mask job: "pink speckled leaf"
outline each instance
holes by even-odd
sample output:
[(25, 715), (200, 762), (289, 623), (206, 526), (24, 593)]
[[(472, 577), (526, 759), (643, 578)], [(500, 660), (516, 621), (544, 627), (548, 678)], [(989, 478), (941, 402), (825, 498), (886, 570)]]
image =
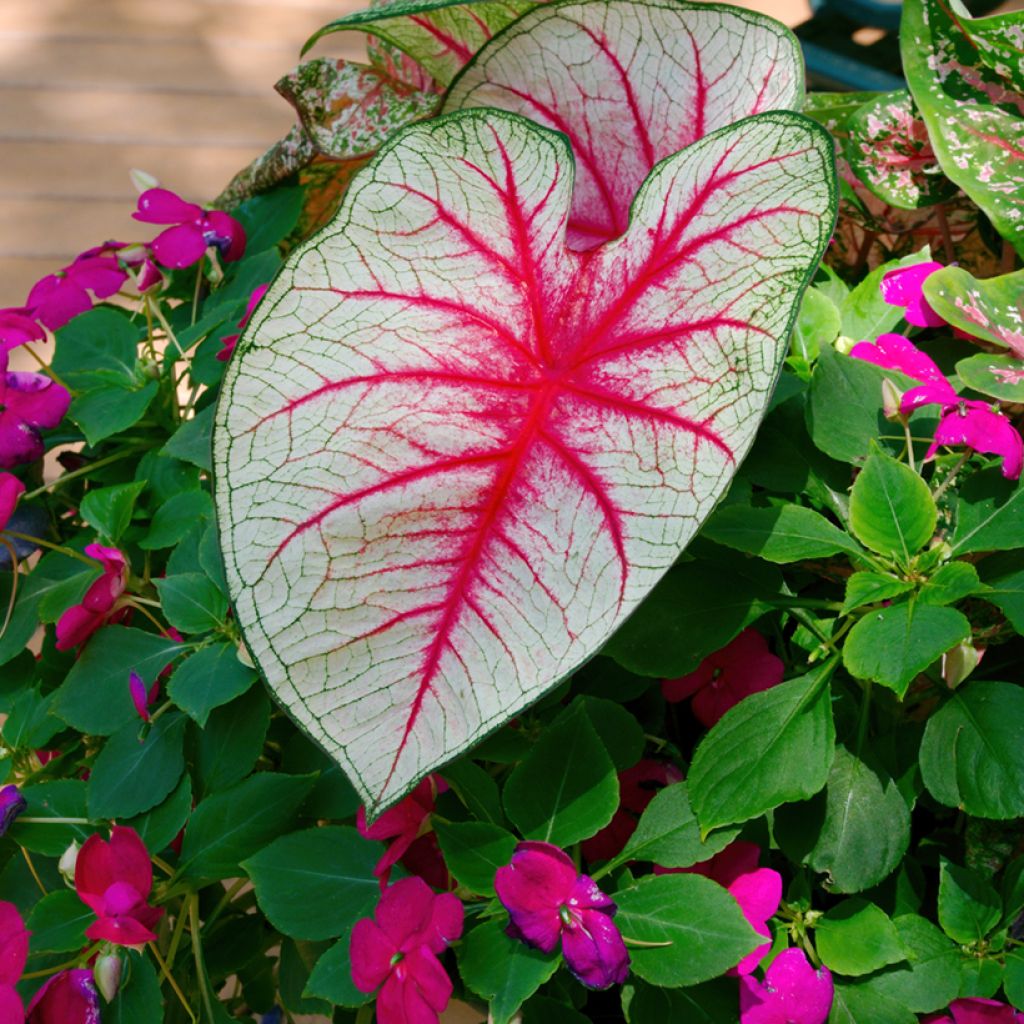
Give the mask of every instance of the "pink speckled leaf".
[(535, 5), (537, 0), (395, 0), (391, 2), (374, 4), (368, 9), (344, 16), (326, 25), (313, 35), (303, 48), (305, 53), (323, 36), (340, 31), (357, 30), (369, 33), (409, 56), (440, 84), (447, 85), (478, 49), (496, 33)]
[(832, 139), (804, 116), (776, 111), (717, 132), (659, 164), (638, 192), (624, 237), (581, 255), (565, 244), (574, 181), (572, 157), (564, 137), (504, 111), (468, 110), (413, 126), (398, 134), (353, 181), (335, 222), (291, 255), (245, 332), (228, 367), (215, 424), (216, 498), (229, 587), (247, 643), (280, 702), (346, 770), (373, 813), (393, 803), (424, 776), (518, 713), (594, 653), (667, 570), (718, 500), (751, 442), (773, 387), (795, 311), (835, 223)]
[(877, 96), (857, 109), (846, 123), (847, 134), (843, 141), (843, 152), (857, 178), (876, 196), (884, 202), (902, 209), (914, 209), (931, 205), (951, 198), (958, 191), (939, 167), (924, 123), (908, 91), (898, 90)]
[(796, 39), (782, 24), (753, 12), (707, 4), (639, 2), (635, 0), (591, 0), (542, 6), (525, 15), (485, 47), (451, 85), (444, 111), (486, 106), (507, 109), (568, 135), (576, 161), (576, 183), (569, 237), (573, 247), (584, 249), (617, 236), (625, 230), (633, 197), (655, 163), (717, 129), (762, 111), (799, 108), (803, 97), (803, 65)]
[(1017, 358), (1024, 359), (1024, 271), (1018, 271), (988, 279), (978, 279), (962, 267), (948, 266), (927, 277), (923, 289), (927, 301), (937, 313), (951, 325), (976, 338), (983, 339), (1010, 350)]

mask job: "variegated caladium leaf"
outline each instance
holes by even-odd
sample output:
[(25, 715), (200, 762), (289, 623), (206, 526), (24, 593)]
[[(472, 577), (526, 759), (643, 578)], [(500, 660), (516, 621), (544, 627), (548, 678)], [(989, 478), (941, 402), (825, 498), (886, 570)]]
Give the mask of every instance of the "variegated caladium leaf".
[(1004, 238), (1024, 255), (1024, 98), (1014, 85), (980, 60), (977, 45), (963, 28), (970, 16), (956, 0), (905, 0), (900, 35), (902, 59), (908, 86), (925, 122), (937, 158), (945, 174), (986, 213)]
[(775, 111), (718, 131), (658, 164), (634, 199), (629, 226), (619, 240), (581, 254), (566, 245), (575, 167), (566, 138), (508, 112), (474, 109), (410, 126), (392, 139), (351, 184), (335, 222), (291, 255), (245, 331), (228, 368), (215, 419), (216, 499), (229, 591), (249, 648), (281, 703), (346, 770), (373, 814), (397, 800), (421, 778), (517, 714), (593, 654), (668, 569), (723, 493), (753, 438), (772, 391), (799, 301), (835, 225), (835, 187), (831, 138), (800, 114)]
[(1008, 349), (1018, 358), (1024, 358), (1024, 270), (988, 279), (978, 279), (961, 267), (948, 266), (926, 277), (923, 288), (925, 296), (937, 313), (951, 325), (976, 338), (982, 339)]
[(408, 55), (441, 85), (447, 86), (459, 71), (492, 36), (536, 5), (536, 0), (398, 0), (392, 3), (381, 4), (337, 19), (322, 28), (309, 39), (303, 49), (304, 54), (321, 38), (335, 32), (356, 30), (370, 33)]
[(340, 59), (318, 58), (303, 64), (276, 84), (275, 88), (296, 110), (303, 128), (318, 154), (336, 159), (349, 159), (374, 153), (394, 131), (414, 121), (430, 116), (438, 106), (440, 98), (436, 92), (414, 88), (376, 68)]
[(859, 107), (846, 122), (847, 133), (843, 143), (844, 154), (854, 174), (878, 199), (902, 209), (914, 209), (935, 204), (950, 198), (958, 191), (939, 167), (925, 126), (907, 89), (882, 94)]
[(577, 0), (541, 6), (525, 15), (480, 51), (451, 86), (443, 110), (494, 107), (510, 110), (566, 134), (572, 145), (578, 175), (568, 236), (573, 247), (584, 249), (622, 234), (635, 193), (655, 163), (716, 129), (766, 110), (800, 107), (803, 95), (803, 63), (796, 39), (780, 22), (740, 9), (701, 4), (645, 2), (641, 0)]

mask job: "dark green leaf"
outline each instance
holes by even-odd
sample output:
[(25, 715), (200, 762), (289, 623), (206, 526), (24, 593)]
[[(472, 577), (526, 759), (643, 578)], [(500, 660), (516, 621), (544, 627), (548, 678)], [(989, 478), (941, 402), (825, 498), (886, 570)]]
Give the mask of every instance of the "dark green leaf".
[(33, 688), (22, 692), (12, 701), (6, 720), (0, 730), (4, 745), (12, 750), (45, 748), (51, 739), (65, 727), (63, 722), (51, 714), (54, 694), (44, 696), (39, 689)]
[(146, 486), (144, 481), (135, 482), (90, 490), (82, 500), (80, 510), (82, 517), (99, 532), (107, 544), (117, 544), (130, 523), (136, 500)]
[(130, 723), (109, 738), (93, 765), (88, 783), (88, 804), (90, 818), (115, 819), (132, 817), (160, 804), (176, 786), (184, 769), (183, 743), (186, 718), (174, 712), (161, 716), (140, 740), (141, 722)]
[(819, 872), (827, 873), (830, 890), (846, 893), (859, 892), (878, 883), (898, 867), (908, 848), (910, 837), (910, 812), (902, 794), (887, 772), (879, 766), (867, 763), (840, 745), (836, 753), (824, 794), (819, 794), (810, 801), (780, 808), (775, 819), (776, 834), (787, 855)]
[(82, 392), (73, 400), (68, 412), (69, 418), (79, 426), (90, 445), (94, 446), (103, 440), (123, 431), (132, 426), (142, 418), (158, 391), (157, 381), (151, 380), (139, 386), (127, 383), (112, 383)]
[(632, 973), (652, 984), (675, 988), (707, 981), (733, 967), (762, 941), (747, 922), (733, 897), (719, 885), (700, 875), (684, 873), (645, 877), (630, 887), (615, 894), (618, 911), (615, 921), (624, 937), (648, 943), (669, 943), (662, 946), (630, 949)]
[(890, 575), (876, 572), (861, 571), (853, 573), (847, 580), (846, 589), (842, 610), (844, 614), (863, 606), (889, 600), (914, 589), (913, 583)]
[[(63, 779), (22, 787), (22, 793), (28, 804), (20, 818), (86, 819), (87, 783), (76, 779)], [(86, 823), (34, 823), (16, 819), (7, 834), (14, 842), (28, 850), (58, 859), (73, 841), (82, 843), (97, 830), (99, 823), (94, 826)]]
[(995, 889), (979, 874), (942, 858), (940, 865), (938, 912), (939, 923), (946, 934), (956, 942), (968, 945), (983, 940), (999, 922), (1002, 909), (1002, 901)]
[(213, 519), (213, 511), (212, 500), (207, 492), (199, 490), (187, 490), (173, 495), (159, 508), (154, 516), (148, 535), (140, 541), (140, 547), (147, 550), (155, 550), (174, 546), (179, 541), (201, 520), (209, 521)]
[(619, 856), (614, 859), (614, 863), (623, 863), (630, 860), (645, 861), (664, 867), (687, 867), (714, 856), (735, 839), (739, 832), (739, 828), (728, 828), (715, 831), (702, 843), (698, 822), (690, 805), (685, 781), (666, 787), (656, 794), (642, 815), (636, 829)]
[(842, 552), (858, 555), (864, 552), (851, 537), (814, 510), (796, 505), (785, 505), (768, 508), (757, 508), (740, 505), (727, 505), (719, 509), (704, 526), (703, 534), (720, 544), (757, 555), (770, 562), (787, 563), (807, 559), (825, 557)]
[(876, 681), (890, 688), (902, 697), (915, 677), (949, 650), (970, 637), (971, 627), (966, 617), (955, 609), (924, 604), (912, 600), (870, 612), (861, 618), (849, 633), (843, 648), (843, 663), (848, 672), (856, 678)]
[(356, 989), (351, 979), (351, 966), (349, 954), (350, 934), (345, 934), (340, 940), (329, 948), (320, 958), (314, 967), (308, 980), (304, 995), (323, 998), (336, 1005), (347, 1007), (359, 1007), (373, 1000), (373, 995), (363, 993)]
[(959, 488), (956, 525), (952, 540), (952, 555), (956, 556), (976, 551), (1013, 549), (1019, 547), (1024, 533), (1024, 488), (1018, 487), (1017, 482), (1004, 479), (997, 468), (974, 474)]
[(473, 892), (487, 896), (495, 896), (494, 877), (497, 869), (509, 863), (517, 843), (516, 837), (498, 826), (484, 822), (459, 822), (447, 823), (435, 820), (434, 827), (448, 869), (461, 885)]
[(962, 808), (969, 814), (984, 818), (1009, 819), (1024, 815), (1024, 690), (1010, 683), (979, 681), (962, 686), (928, 721), (920, 751), (921, 772), (928, 790), (941, 804)]
[(166, 848), (178, 834), (188, 819), (192, 806), (192, 789), (190, 776), (185, 772), (170, 795), (154, 808), (136, 817), (125, 820), (120, 823), (134, 829), (152, 853), (158, 853)]
[(645, 743), (643, 729), (637, 719), (618, 703), (606, 699), (590, 696), (579, 698), (593, 727), (615, 766), (616, 771), (620, 772), (635, 765), (642, 756)]
[(457, 951), (460, 973), (466, 985), (490, 1004), (490, 1014), (494, 1024), (508, 1024), (516, 1011), (557, 970), (560, 960), (558, 953), (544, 954), (505, 934), (505, 922), (501, 920), (484, 921), (465, 935)]
[(850, 503), (850, 521), (854, 533), (860, 541), (878, 553), (895, 560), (903, 566), (909, 566), (912, 557), (932, 538), (937, 520), (937, 510), (929, 488), (922, 478), (905, 464), (885, 455), (872, 455), (867, 460), (852, 489)]
[(899, 1002), (862, 984), (846, 984), (840, 983), (835, 986), (833, 1004), (826, 1024), (917, 1024), (917, 1017)]
[(182, 424), (169, 439), (162, 450), (165, 454), (193, 464), (208, 472), (212, 471), (212, 426), (215, 404), (210, 404)]
[(238, 661), (238, 647), (229, 643), (218, 643), (199, 649), (176, 668), (168, 683), (168, 696), (201, 726), (205, 725), (211, 710), (229, 702), (249, 689), (257, 677), (255, 671)]
[(659, 988), (639, 982), (635, 983), (635, 992), (629, 1006), (629, 1021), (633, 1024), (719, 1024), (738, 1024), (738, 1001), (735, 984), (724, 978), (687, 988)]
[(468, 758), (463, 758), (442, 769), (442, 775), (468, 810), (481, 821), (502, 825), (505, 821), (499, 791), (495, 781), (484, 769)]
[(107, 305), (94, 308), (74, 318), (56, 332), (56, 347), (52, 362), (53, 369), (70, 387), (77, 389), (87, 387), (97, 371), (105, 371), (129, 381), (134, 379), (137, 362), (137, 352), (142, 330), (138, 323), (133, 323), (124, 312)]
[(315, 781), (315, 776), (289, 776), (261, 772), (230, 788), (206, 798), (196, 808), (186, 829), (179, 864), (184, 877), (192, 879), (216, 879), (237, 876), (241, 862), (292, 826), (302, 802)]
[(800, 677), (747, 697), (729, 711), (712, 729), (697, 748), (688, 777), (690, 799), (705, 834), (718, 826), (747, 821), (785, 802), (810, 798), (826, 784), (834, 755), (835, 731), (828, 683), (835, 665), (832, 661)]
[(167, 665), (186, 650), (176, 640), (132, 628), (114, 625), (105, 627), (92, 637), (71, 669), (57, 696), (53, 712), (84, 734), (109, 735), (127, 724), (139, 721), (129, 693), (129, 676), (132, 671), (139, 673), (148, 689)]
[(36, 904), (25, 924), (31, 934), (31, 955), (78, 951), (86, 944), (85, 930), (96, 918), (95, 913), (79, 899), (74, 891), (60, 890), (48, 894)]
[(197, 573), (188, 573), (155, 580), (165, 616), (170, 624), (185, 633), (202, 633), (219, 627), (223, 623), (227, 609), (227, 601), (219, 589), (207, 576)]
[(831, 908), (818, 920), (815, 930), (815, 945), (823, 963), (837, 974), (857, 976), (868, 974), (887, 966), (904, 961), (906, 957), (893, 922), (878, 906), (861, 899), (848, 899)]
[(525, 837), (565, 846), (591, 836), (608, 824), (618, 806), (619, 788), (614, 766), (581, 705), (577, 705), (570, 713), (544, 731), (521, 763), (514, 769), (505, 786), (503, 797), (507, 815)]
[(379, 898), (380, 884), (372, 872), (381, 852), (381, 846), (363, 839), (353, 827), (328, 826), (283, 835), (241, 864), (253, 882), (259, 906), (273, 926), (284, 934), (296, 939), (319, 940), (337, 937), (362, 917), (370, 913)]
[(270, 703), (262, 686), (256, 686), (235, 700), (214, 710), (198, 736), (195, 747), (195, 760), (197, 791), (202, 796), (224, 789), (243, 779), (252, 769), (262, 752), (270, 719)]

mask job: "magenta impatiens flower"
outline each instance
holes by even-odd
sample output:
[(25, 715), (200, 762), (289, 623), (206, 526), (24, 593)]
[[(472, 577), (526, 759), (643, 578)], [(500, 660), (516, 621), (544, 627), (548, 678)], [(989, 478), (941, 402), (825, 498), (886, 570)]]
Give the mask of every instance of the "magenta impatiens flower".
[(612, 920), (617, 908), (611, 898), (604, 894), (590, 877), (579, 873), (569, 856), (557, 846), (543, 842), (528, 841), (517, 844), (510, 864), (499, 868), (494, 876), (496, 893), (510, 915), (508, 934), (548, 954), (561, 944), (566, 965), (582, 984), (593, 989), (603, 989), (626, 981), (630, 961), (622, 936)]
[(78, 853), (75, 868), (75, 888), (79, 898), (97, 914), (98, 919), (87, 928), (86, 937), (92, 940), (104, 940), (121, 945), (138, 946), (156, 938), (153, 928), (165, 911), (148, 904), (153, 878), (150, 857), (143, 842), (135, 830), (124, 826), (113, 826), (110, 841), (103, 840), (98, 834), (90, 835)]
[(22, 345), (35, 341), (43, 341), (46, 337), (45, 332), (38, 322), (31, 316), (29, 308), (7, 308), (0, 310), (0, 350), (9, 351)]
[(453, 986), (438, 957), (449, 944), (462, 935), (464, 911), (461, 901), (452, 894), (436, 894), (417, 876), (400, 880), (383, 891), (373, 917), (359, 920), (351, 932), (350, 957), (353, 983), (360, 992), (371, 993), (377, 990), (376, 1013), (379, 1024), (438, 1024), (439, 1016), (450, 1000)]
[(740, 1024), (825, 1024), (833, 1002), (834, 990), (831, 974), (826, 967), (813, 968), (802, 950), (791, 948), (780, 953), (767, 970), (763, 982), (749, 975), (740, 977)]
[(121, 243), (109, 242), (80, 254), (73, 262), (56, 273), (45, 276), (33, 286), (26, 301), (26, 307), (34, 317), (51, 330), (57, 330), (76, 316), (90, 309), (94, 300), (107, 298), (117, 293), (127, 279), (127, 273), (112, 253), (123, 247)]
[(145, 722), (149, 722), (151, 717), (149, 709), (156, 699), (159, 693), (159, 679), (148, 690), (141, 676), (133, 670), (129, 676), (129, 693), (136, 711), (140, 718)]
[(38, 991), (29, 1006), (27, 1024), (100, 1024), (99, 998), (91, 970), (84, 968), (61, 971), (49, 979)]
[(850, 355), (886, 369), (899, 371), (921, 382), (919, 386), (906, 390), (900, 402), (900, 411), (905, 415), (925, 405), (936, 404), (943, 410), (932, 444), (926, 453), (925, 459), (933, 458), (940, 446), (965, 445), (973, 450), (1002, 457), (1001, 472), (1007, 479), (1018, 479), (1024, 466), (1024, 440), (1008, 419), (985, 402), (961, 399), (934, 361), (902, 335), (882, 334), (874, 343), (860, 342), (851, 349)]
[(240, 259), (245, 251), (246, 237), (242, 225), (228, 214), (214, 210), (205, 210), (197, 204), (188, 202), (169, 190), (161, 188), (152, 188), (140, 194), (137, 211), (131, 216), (144, 223), (173, 225), (157, 235), (150, 245), (154, 259), (162, 266), (175, 269), (191, 266), (200, 260), (210, 246), (216, 247), (225, 261), (230, 262)]
[(5, 472), (0, 472), (0, 532), (4, 529), (12, 516), (18, 500), (25, 489), (23, 482), (12, 474)]
[(675, 702), (692, 697), (692, 712), (705, 727), (711, 728), (733, 707), (749, 695), (769, 689), (781, 682), (784, 674), (784, 663), (769, 650), (766, 639), (754, 629), (748, 627), (723, 648), (705, 658), (694, 672), (679, 678), (662, 681), (662, 691), (666, 701)]
[(581, 848), (584, 857), (591, 862), (609, 860), (614, 857), (623, 849), (635, 830), (640, 816), (659, 790), (672, 783), (682, 781), (683, 774), (675, 765), (650, 759), (643, 759), (634, 766), (619, 773), (620, 804), (611, 821), (606, 827), (582, 843)]
[(985, 998), (965, 998), (957, 1000), (950, 1005), (946, 1014), (932, 1014), (922, 1018), (921, 1024), (1024, 1024), (1024, 1015), (1005, 1003)]
[(448, 872), (430, 824), (430, 816), (434, 809), (437, 796), (448, 790), (448, 785), (440, 776), (431, 775), (421, 781), (411, 793), (368, 825), (364, 808), (360, 807), (357, 813), (356, 824), (358, 831), (364, 838), (379, 841), (391, 841), (373, 870), (383, 889), (387, 886), (392, 868), (399, 861), (434, 888), (449, 888)]
[(0, 836), (4, 835), (18, 815), (26, 808), (27, 804), (24, 797), (16, 786), (11, 783), (0, 788)]
[(84, 550), (85, 554), (98, 560), (102, 564), (103, 574), (90, 585), (81, 603), (68, 608), (61, 616), (57, 623), (56, 630), (57, 635), (56, 646), (58, 650), (68, 650), (84, 642), (118, 612), (118, 602), (125, 588), (127, 577), (127, 563), (122, 551), (91, 543)]
[(24, 1018), (24, 1007), (15, 987), (21, 976), (27, 960), (29, 948), (29, 935), (15, 904), (0, 900), (0, 1022), (21, 1022)]
[[(242, 330), (248, 323), (256, 307), (267, 291), (269, 284), (264, 284), (252, 290), (243, 315), (235, 326)], [(219, 361), (225, 362), (229, 359), (240, 336), (240, 332), (224, 336), (221, 340), (223, 348), (215, 355)]]
[(923, 294), (923, 282), (936, 271), (943, 269), (943, 265), (936, 262), (925, 262), (893, 270), (884, 275), (880, 287), (883, 300), (888, 304), (904, 308), (906, 321), (914, 326), (925, 327), (935, 327), (946, 323), (943, 319), (929, 304)]
[[(783, 877), (773, 869), (759, 867), (760, 848), (754, 843), (736, 841), (710, 859), (679, 871), (704, 875), (726, 888), (738, 903), (744, 916), (758, 934), (770, 939), (771, 935), (767, 922), (777, 911), (783, 895)], [(771, 947), (770, 941), (758, 947), (744, 958), (730, 973), (748, 975), (752, 973)]]
[(46, 375), (29, 372), (7, 371), (8, 358), (6, 350), (0, 349), (0, 469), (38, 460), (45, 452), (40, 430), (56, 427), (62, 420), (71, 402), (71, 397), (68, 391)]

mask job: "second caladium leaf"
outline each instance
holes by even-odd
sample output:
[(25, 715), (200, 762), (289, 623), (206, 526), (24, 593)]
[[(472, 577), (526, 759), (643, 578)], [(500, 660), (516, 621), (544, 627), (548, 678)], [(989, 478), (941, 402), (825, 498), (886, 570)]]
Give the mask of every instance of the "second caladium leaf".
[(574, 164), (565, 138), (507, 112), (471, 109), (405, 129), (354, 179), (335, 222), (291, 256), (242, 337), (225, 379), (215, 434), (216, 494), (229, 590), (248, 644), (279, 700), (343, 766), (374, 813), (400, 798), (417, 780), (508, 720), (593, 654), (671, 565), (725, 490), (764, 413), (800, 298), (830, 236), (836, 212), (832, 144), (826, 133), (803, 116), (777, 111), (719, 131), (659, 164), (638, 192), (624, 237), (581, 255), (566, 246)]
[(573, 147), (577, 178), (568, 236), (573, 247), (585, 249), (617, 236), (625, 229), (633, 196), (656, 163), (711, 132), (761, 111), (800, 107), (803, 96), (803, 64), (795, 37), (778, 21), (736, 8), (684, 3), (663, 4), (641, 0), (590, 0), (541, 6), (525, 15), (482, 49), (451, 86), (444, 111), (486, 106), (507, 109), (567, 135)]

